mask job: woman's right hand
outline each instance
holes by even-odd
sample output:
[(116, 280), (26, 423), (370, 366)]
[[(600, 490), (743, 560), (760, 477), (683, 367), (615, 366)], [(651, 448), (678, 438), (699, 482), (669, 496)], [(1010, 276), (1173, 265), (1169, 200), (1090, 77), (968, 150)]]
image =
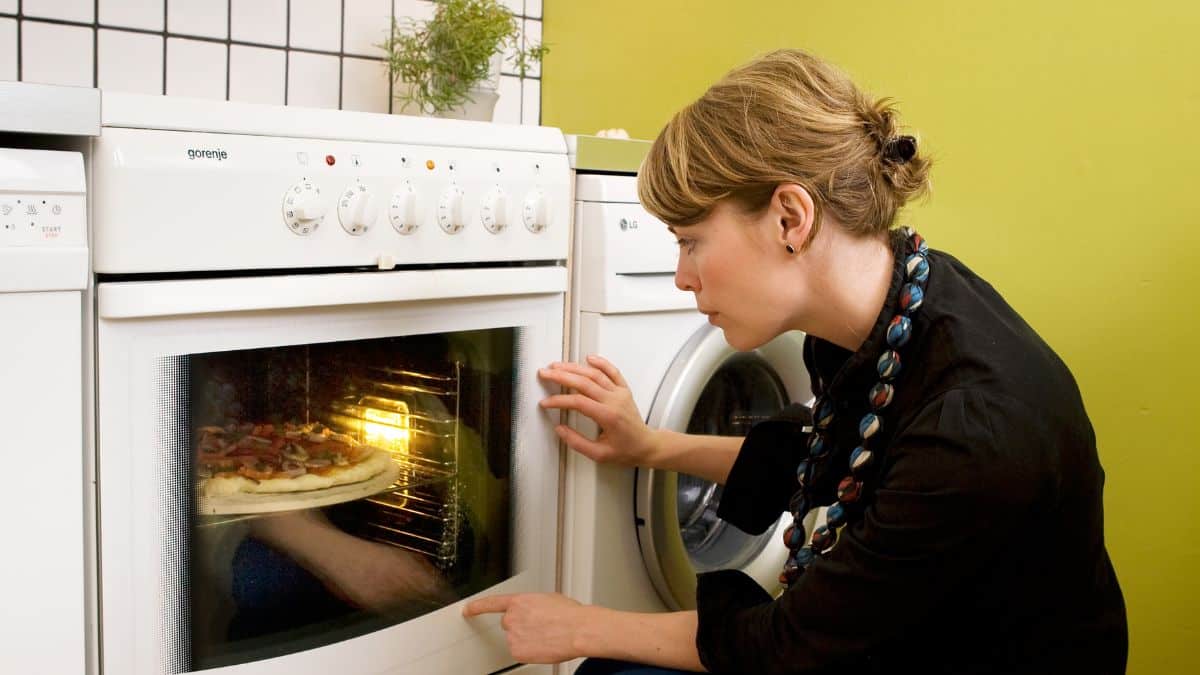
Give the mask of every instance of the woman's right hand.
[(645, 423), (637, 408), (627, 383), (619, 371), (611, 362), (597, 355), (587, 356), (586, 364), (556, 362), (538, 371), (539, 377), (573, 391), (546, 397), (539, 403), (543, 407), (578, 411), (595, 422), (601, 431), (593, 441), (567, 425), (558, 425), (554, 430), (570, 448), (597, 462), (608, 462), (631, 466), (651, 466), (656, 450), (656, 434)]

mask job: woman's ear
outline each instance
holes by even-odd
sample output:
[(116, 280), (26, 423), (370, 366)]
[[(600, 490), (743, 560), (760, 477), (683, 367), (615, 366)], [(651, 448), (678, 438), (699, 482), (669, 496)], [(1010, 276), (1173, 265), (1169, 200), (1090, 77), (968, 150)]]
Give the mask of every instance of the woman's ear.
[(801, 185), (794, 183), (783, 183), (778, 186), (773, 194), (770, 209), (778, 227), (779, 245), (790, 252), (803, 250), (807, 247), (814, 229), (816, 214), (815, 204), (809, 191)]

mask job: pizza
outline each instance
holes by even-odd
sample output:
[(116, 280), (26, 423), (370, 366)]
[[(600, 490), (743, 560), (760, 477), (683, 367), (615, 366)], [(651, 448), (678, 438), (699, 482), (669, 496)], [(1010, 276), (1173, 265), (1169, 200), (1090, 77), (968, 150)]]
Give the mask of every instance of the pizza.
[(318, 423), (299, 425), (288, 423), (280, 425), (244, 423), (224, 426), (205, 426), (198, 428), (195, 451), (198, 494), (206, 498), (246, 493), (287, 493), (317, 490), (369, 480), (387, 470), (392, 460), (386, 452), (357, 442), (353, 437), (338, 433)]

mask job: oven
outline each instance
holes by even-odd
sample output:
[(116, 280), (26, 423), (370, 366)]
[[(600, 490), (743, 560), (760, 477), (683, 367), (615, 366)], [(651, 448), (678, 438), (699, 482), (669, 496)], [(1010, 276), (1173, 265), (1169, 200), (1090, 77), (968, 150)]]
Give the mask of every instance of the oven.
[(556, 130), (341, 112), (301, 110), (105, 94), (103, 131), (92, 147), (95, 260), (95, 399), (101, 671), (108, 673), (487, 673), (514, 667), (495, 617), (464, 620), (461, 605), (476, 594), (555, 590), (561, 453), (535, 368), (562, 357), (571, 180), (561, 136)]

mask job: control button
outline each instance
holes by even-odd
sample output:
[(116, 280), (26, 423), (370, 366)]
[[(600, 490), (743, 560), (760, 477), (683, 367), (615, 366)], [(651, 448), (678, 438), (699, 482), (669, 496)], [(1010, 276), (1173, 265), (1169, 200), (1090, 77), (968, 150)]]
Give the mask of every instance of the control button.
[(299, 165), (306, 166), (309, 160), (307, 152), (297, 152), (296, 155), (297, 161)]
[(51, 209), (51, 213), (56, 216), (61, 215), (62, 211), (62, 207), (58, 204), (54, 204)]
[(12, 213), (13, 209), (12, 205), (8, 204), (0, 205), (0, 215), (4, 216), (8, 216)]
[(548, 198), (540, 188), (536, 188), (525, 197), (522, 212), (522, 219), (527, 229), (536, 234), (544, 231), (549, 224), (549, 209)]
[(437, 215), (439, 225), (447, 234), (456, 234), (464, 228), (463, 211), (462, 205), (464, 192), (459, 186), (452, 184), (443, 192), (439, 201)]
[(507, 225), (507, 197), (502, 187), (494, 186), (484, 196), (480, 208), (480, 218), (484, 227), (493, 234), (499, 234)]
[(389, 210), (389, 219), (393, 227), (399, 234), (408, 235), (414, 232), (419, 225), (418, 210), (418, 198), (416, 190), (411, 181), (405, 180), (392, 195)]
[(35, 216), (39, 215), (39, 212), (34, 204), (27, 204), (25, 211), (26, 215)]
[(395, 268), (395, 260), (391, 255), (385, 254), (380, 254), (377, 260), (377, 267), (381, 270), (389, 270)]
[(345, 189), (339, 199), (338, 212), (340, 221), (344, 230), (350, 234), (357, 236), (366, 233), (378, 218), (378, 206), (367, 186), (359, 182)]
[(323, 221), (327, 208), (320, 198), (320, 189), (307, 180), (303, 180), (288, 189), (284, 196), (283, 203), (283, 214), (285, 223), (291, 231), (299, 235), (306, 235), (316, 230)]

